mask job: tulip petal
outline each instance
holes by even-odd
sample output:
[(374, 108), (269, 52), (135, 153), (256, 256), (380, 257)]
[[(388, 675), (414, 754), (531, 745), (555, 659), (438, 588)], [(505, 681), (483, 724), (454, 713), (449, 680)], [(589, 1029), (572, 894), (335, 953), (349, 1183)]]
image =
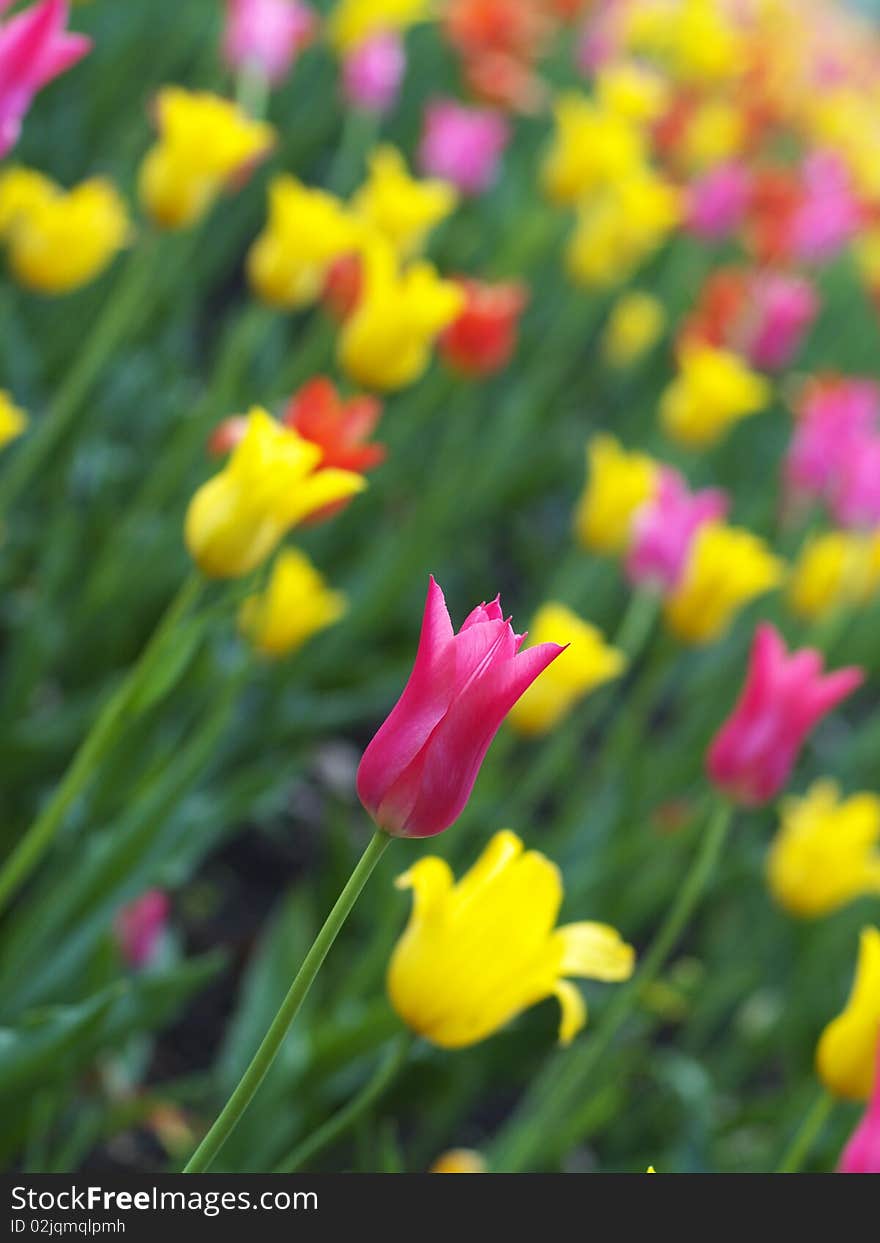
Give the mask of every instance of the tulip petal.
[(632, 975), (636, 956), (632, 947), (623, 941), (616, 929), (606, 924), (586, 921), (562, 926), (554, 933), (554, 942), (561, 948), (560, 973), (609, 982), (624, 981)]
[(566, 980), (557, 980), (552, 993), (559, 1002), (561, 1010), (559, 1033), (559, 1043), (564, 1046), (569, 1045), (580, 1030), (587, 1024), (587, 1007), (582, 995), (576, 985)]

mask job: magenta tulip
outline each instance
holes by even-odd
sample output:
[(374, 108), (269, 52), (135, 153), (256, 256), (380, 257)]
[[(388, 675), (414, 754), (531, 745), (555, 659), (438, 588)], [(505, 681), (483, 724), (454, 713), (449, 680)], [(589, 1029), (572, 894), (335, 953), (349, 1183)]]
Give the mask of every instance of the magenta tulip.
[(122, 908), (116, 917), (115, 928), (116, 937), (126, 963), (134, 969), (141, 969), (150, 963), (158, 947), (160, 939), (166, 926), (170, 907), (168, 896), (161, 890), (153, 889), (145, 892)]
[(821, 653), (809, 648), (789, 654), (783, 640), (771, 624), (759, 624), (753, 642), (745, 688), (733, 711), (716, 736), (709, 751), (707, 764), (710, 780), (734, 801), (749, 806), (764, 804), (776, 796), (786, 785), (804, 740), (820, 720), (863, 682), (862, 670), (848, 667), (825, 677)]
[(517, 635), (502, 614), (498, 598), (473, 610), (455, 634), (440, 587), (431, 576), (415, 665), (402, 695), (364, 753), (356, 778), (359, 797), (375, 823), (391, 835), (405, 837), (428, 837), (444, 831), (465, 807), (487, 749), (509, 710), (542, 671), (564, 650), (561, 646), (548, 642), (520, 652), (524, 635)]

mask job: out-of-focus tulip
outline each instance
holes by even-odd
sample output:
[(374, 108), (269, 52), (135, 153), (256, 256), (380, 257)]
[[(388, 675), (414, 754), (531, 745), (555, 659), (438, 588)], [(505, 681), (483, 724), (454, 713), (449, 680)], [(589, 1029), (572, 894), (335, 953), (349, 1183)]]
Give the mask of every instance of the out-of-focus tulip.
[(255, 69), (274, 85), (283, 80), (292, 68), (298, 52), (307, 45), (314, 35), (317, 19), (313, 10), (299, 0), (227, 0), (226, 21), (223, 40), (223, 50), (226, 61), (234, 71)]
[(447, 364), (464, 375), (471, 377), (492, 375), (506, 367), (512, 357), (516, 344), (519, 318), (528, 300), (528, 288), (517, 282), (491, 284), (461, 277), (456, 282), (464, 294), (465, 302), (457, 317), (443, 332), (438, 343), (441, 356)]
[[(39, 90), (79, 61), (92, 47), (92, 40), (83, 35), (69, 32), (66, 28), (69, 12), (68, 0), (41, 0), (0, 24), (0, 158), (6, 155), (18, 141), (23, 120)], [(0, 6), (0, 11), (8, 8), (12, 0), (5, 0)]]
[(748, 806), (761, 805), (773, 799), (787, 784), (803, 743), (821, 719), (859, 686), (865, 677), (859, 668), (847, 668), (824, 676), (822, 654), (812, 649), (803, 649), (790, 654), (775, 627), (765, 623), (756, 628), (744, 690), (732, 712), (711, 743), (706, 765), (712, 782), (735, 802)]
[(548, 731), (567, 715), (578, 701), (599, 686), (621, 675), (627, 663), (625, 654), (606, 643), (600, 630), (560, 603), (552, 602), (542, 606), (534, 617), (529, 634), (534, 644), (553, 642), (566, 644), (565, 649), (538, 680), (527, 689), (509, 713), (510, 724), (520, 734), (537, 735)]
[(319, 376), (308, 382), (289, 401), (281, 421), (305, 439), (319, 446), (322, 451), (322, 466), (364, 473), (375, 468), (386, 458), (385, 446), (369, 440), (382, 415), (382, 403), (373, 396), (361, 395), (343, 399), (328, 378)]
[(339, 257), (331, 264), (326, 274), (321, 295), (322, 305), (339, 323), (344, 322), (353, 312), (360, 298), (363, 286), (363, 262), (360, 253), (353, 253)]
[(880, 424), (880, 388), (873, 381), (848, 377), (815, 380), (807, 388), (796, 410), (797, 422), (786, 457), (785, 474), (787, 488), (797, 498), (816, 498), (828, 501), (839, 492), (839, 479), (849, 461), (858, 454)]
[(437, 857), (424, 857), (396, 881), (399, 888), (413, 889), (414, 899), (410, 921), (392, 955), (388, 973), (388, 991), (393, 1007), (408, 1026), (431, 1043), (446, 1048), (462, 1048), (486, 1039), (532, 1005), (554, 995), (561, 1005), (560, 1043), (569, 1044), (586, 1023), (587, 1013), (581, 993), (568, 976), (615, 982), (629, 979), (634, 967), (634, 952), (609, 925), (587, 922), (554, 927), (564, 892), (559, 868), (537, 851), (524, 851), (522, 841), (509, 830), (495, 834), (475, 865), (456, 883), (448, 863)]
[(854, 982), (844, 1010), (824, 1028), (817, 1046), (816, 1065), (818, 1074), (827, 1089), (836, 1096), (853, 1101), (868, 1101), (875, 1087), (876, 1053), (880, 1031), (880, 929), (868, 925), (862, 930)]
[(519, 651), (523, 640), (503, 618), (498, 599), (473, 610), (455, 634), (441, 590), (431, 577), (418, 650), (412, 674), (398, 702), (365, 751), (358, 770), (357, 787), (360, 799), (376, 824), (394, 836), (429, 837), (449, 827), (464, 808), (489, 745), (514, 703), (563, 649), (553, 642)]
[(382, 31), (404, 31), (411, 26), (428, 19), (432, 14), (434, 0), (338, 0), (328, 19), (327, 29), (330, 40), (339, 51), (346, 52)]
[(114, 928), (115, 934), (126, 963), (136, 970), (148, 966), (156, 951), (167, 923), (170, 903), (167, 893), (153, 888), (126, 905), (118, 913)]
[(260, 592), (243, 600), (238, 619), (239, 628), (256, 650), (270, 657), (280, 657), (297, 651), (315, 634), (332, 625), (344, 615), (348, 604), (345, 596), (328, 588), (325, 579), (301, 551), (286, 548), (280, 553), (273, 566), (268, 585)]
[(660, 416), (665, 431), (677, 442), (689, 448), (705, 448), (715, 444), (738, 422), (761, 411), (770, 401), (772, 390), (764, 378), (750, 370), (743, 360), (730, 351), (696, 343), (686, 343), (680, 353), (678, 376), (663, 393), (660, 406)]
[(437, 336), (458, 316), (466, 297), (454, 282), (442, 279), (427, 261), (415, 261), (401, 271), (389, 244), (377, 237), (367, 243), (363, 252), (361, 294), (353, 311), (344, 322), (337, 346), (340, 365), (355, 382), (370, 390), (391, 391), (402, 388), (419, 378), (430, 362), (432, 348)]
[(394, 106), (406, 69), (406, 55), (402, 39), (396, 32), (385, 30), (371, 35), (348, 51), (343, 62), (343, 88), (346, 100), (353, 107), (376, 113), (386, 113)]
[(222, 191), (236, 183), (268, 153), (274, 141), (274, 130), (265, 122), (252, 120), (237, 104), (208, 92), (190, 91), (178, 86), (161, 88), (154, 105), (160, 138), (143, 159), (139, 174), (139, 191), (144, 208), (158, 226), (168, 229), (184, 228), (193, 224), (205, 214)]
[(339, 199), (325, 190), (307, 187), (292, 176), (284, 174), (272, 179), (269, 191), (269, 215), (266, 227), (251, 246), (247, 260), (248, 275), (252, 287), (261, 300), (274, 307), (288, 309), (305, 306), (320, 297), (326, 276), (335, 260), (356, 250), (362, 235), (362, 227)]
[(717, 240), (728, 236), (738, 229), (742, 223), (749, 204), (751, 185), (750, 173), (746, 166), (738, 162), (727, 162), (709, 170), (692, 183), (687, 194), (686, 226), (692, 233), (707, 240)]
[(664, 601), (664, 616), (673, 633), (684, 642), (701, 645), (715, 641), (727, 631), (738, 612), (754, 599), (779, 585), (784, 575), (784, 563), (774, 555), (765, 541), (747, 530), (711, 522), (701, 527), (693, 541), (684, 574), (676, 588)]
[(560, 206), (575, 206), (593, 191), (618, 183), (644, 168), (646, 159), (646, 140), (641, 130), (630, 121), (607, 108), (603, 109), (583, 95), (568, 92), (557, 99), (554, 110), (556, 126), (554, 137), (542, 169), (543, 186), (550, 200)]
[(803, 197), (793, 216), (791, 246), (793, 254), (802, 261), (817, 263), (829, 260), (854, 237), (861, 223), (861, 210), (851, 188), (845, 165), (836, 153), (827, 151), (813, 153), (805, 163), (803, 174)]
[(622, 295), (614, 304), (602, 337), (601, 347), (604, 360), (613, 367), (623, 368), (631, 365), (648, 352), (658, 342), (666, 326), (666, 311), (659, 299), (644, 291), (634, 290)]
[(838, 1173), (859, 1174), (880, 1174), (880, 1040), (878, 1040), (874, 1085), (868, 1106), (859, 1124), (844, 1149), (838, 1167)]
[(726, 516), (730, 500), (720, 489), (706, 489), (692, 494), (683, 478), (671, 468), (661, 467), (659, 484), (653, 496), (635, 513), (626, 568), (629, 579), (640, 587), (669, 593), (678, 586), (686, 570), (693, 543), (701, 527), (710, 522), (716, 522)]
[(603, 434), (594, 437), (587, 446), (587, 480), (578, 502), (575, 514), (575, 531), (582, 546), (590, 550), (608, 554), (619, 554), (629, 545), (634, 517), (638, 510), (655, 495), (660, 483), (660, 469), (658, 464), (644, 454), (626, 451), (613, 436)]
[(770, 889), (777, 902), (795, 916), (815, 918), (843, 907), (862, 895), (880, 893), (880, 797), (862, 792), (842, 800), (838, 784), (828, 779), (813, 784), (804, 797), (784, 800), (781, 812), (781, 823), (768, 856), (767, 875)]
[(484, 193), (496, 180), (500, 161), (509, 137), (509, 124), (499, 113), (485, 108), (468, 107), (453, 99), (440, 99), (429, 103), (425, 110), (423, 130), (418, 153), (419, 168), (427, 175), (440, 178), (454, 185), (462, 194), (473, 196)]
[(26, 430), (28, 422), (26, 413), (14, 403), (10, 394), (4, 390), (0, 390), (0, 449), (19, 436)]
[(843, 527), (864, 531), (876, 530), (880, 525), (880, 435), (875, 434), (862, 440), (853, 446), (853, 451), (843, 456), (836, 474), (831, 483), (829, 501), (831, 512), (836, 521)]
[(453, 1149), (439, 1155), (430, 1168), (428, 1172), (434, 1174), (478, 1174), (487, 1172), (487, 1165), (485, 1160), (478, 1151), (466, 1149)]
[(671, 182), (645, 168), (585, 199), (578, 209), (575, 226), (565, 251), (566, 270), (574, 282), (587, 288), (603, 288), (624, 282), (659, 248), (679, 222), (681, 213), (681, 193)]
[(320, 468), (322, 450), (276, 422), (266, 411), (256, 407), (249, 412), (246, 432), (222, 470), (199, 488), (191, 500), (185, 519), (185, 536), (188, 549), (202, 572), (210, 578), (232, 578), (249, 573), (268, 557), (287, 532), (310, 515), (365, 488), (364, 478), (354, 472)]
[(814, 621), (827, 616), (836, 610), (867, 603), (880, 588), (880, 535), (865, 536), (855, 532), (831, 531), (810, 538), (805, 544), (793, 569), (788, 588), (788, 602), (798, 616)]
[(48, 179), (24, 169), (13, 168), (0, 176), (0, 238), (5, 242), (10, 270), (21, 285), (38, 292), (51, 295), (68, 293), (85, 285), (101, 274), (129, 239), (131, 227), (126, 205), (112, 183), (102, 178), (92, 178), (66, 192)]
[(401, 258), (409, 258), (422, 249), (430, 231), (454, 210), (458, 197), (455, 188), (447, 182), (439, 180), (419, 180), (410, 176), (403, 157), (396, 148), (385, 144), (374, 150), (368, 159), (369, 176), (352, 199), (352, 209), (369, 227), (378, 231), (394, 248)]
[(744, 55), (743, 38), (732, 9), (717, 4), (716, 0), (685, 0), (673, 6), (654, 3), (631, 6), (625, 17), (626, 45), (630, 51), (646, 55), (659, 62), (676, 81), (687, 86), (709, 86), (726, 82), (741, 71)]
[(600, 106), (636, 124), (647, 125), (658, 119), (668, 102), (669, 82), (657, 71), (633, 61), (620, 61), (604, 67), (596, 76), (595, 95)]

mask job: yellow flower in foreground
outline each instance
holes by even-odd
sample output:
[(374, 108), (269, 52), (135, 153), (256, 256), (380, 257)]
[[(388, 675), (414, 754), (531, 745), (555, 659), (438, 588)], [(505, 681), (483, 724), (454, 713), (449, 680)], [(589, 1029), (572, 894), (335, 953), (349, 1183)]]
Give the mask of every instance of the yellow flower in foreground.
[(269, 656), (281, 656), (297, 650), (313, 635), (335, 623), (346, 612), (347, 604), (345, 596), (328, 588), (325, 580), (306, 555), (298, 550), (286, 549), (280, 553), (272, 569), (270, 580), (264, 590), (245, 599), (239, 612), (239, 628), (257, 650)]
[(401, 153), (391, 145), (382, 145), (372, 152), (368, 161), (368, 178), (353, 197), (351, 206), (355, 214), (369, 227), (376, 230), (390, 242), (401, 258), (409, 258), (422, 249), (430, 231), (454, 211), (458, 199), (457, 190), (450, 184), (438, 179), (419, 180), (411, 176)]
[(627, 452), (612, 435), (594, 436), (587, 448), (587, 481), (579, 499), (575, 513), (575, 528), (578, 540), (585, 549), (608, 554), (618, 554), (625, 550), (629, 542), (633, 518), (638, 509), (654, 496), (659, 480), (659, 468), (652, 459), (641, 453)]
[(369, 37), (382, 31), (401, 31), (432, 16), (435, 8), (434, 0), (339, 0), (329, 17), (327, 25), (328, 36), (338, 51), (348, 51)]
[(302, 307), (312, 302), (320, 295), (325, 275), (334, 260), (356, 249), (361, 236), (361, 228), (341, 201), (329, 192), (307, 187), (293, 177), (286, 174), (273, 179), (269, 191), (269, 218), (266, 227), (253, 244), (248, 254), (247, 267), (251, 285), (259, 297), (271, 306), (282, 308)]
[(23, 410), (16, 406), (9, 393), (4, 390), (0, 390), (0, 449), (22, 434), (27, 426), (27, 416)]
[(465, 295), (457, 283), (442, 279), (428, 261), (416, 261), (401, 270), (388, 243), (374, 236), (362, 251), (362, 288), (355, 310), (345, 321), (338, 339), (339, 363), (354, 382), (366, 388), (387, 391), (402, 388), (419, 378), (430, 362), (432, 346), (439, 333), (456, 318), (464, 303)]
[(429, 1169), (429, 1173), (436, 1174), (478, 1174), (487, 1172), (486, 1162), (480, 1153), (469, 1149), (452, 1149), (442, 1154), (437, 1158)]
[(839, 787), (832, 780), (815, 782), (804, 797), (785, 799), (782, 805), (782, 822), (768, 856), (768, 883), (775, 899), (792, 914), (805, 917), (818, 917), (845, 905), (863, 894), (880, 892), (880, 798), (870, 793), (859, 793), (841, 801)]
[(809, 620), (820, 619), (838, 609), (867, 603), (880, 587), (880, 537), (844, 531), (832, 531), (807, 540), (793, 569), (788, 592), (789, 603), (796, 614)]
[(583, 203), (579, 209), (575, 229), (567, 245), (565, 256), (567, 271), (574, 281), (589, 288), (620, 284), (659, 247), (679, 222), (681, 215), (681, 192), (669, 182), (646, 168), (610, 186)]
[(826, 1026), (819, 1040), (816, 1057), (817, 1071), (826, 1088), (836, 1096), (857, 1101), (867, 1101), (871, 1096), (875, 1074), (877, 1044), (880, 1037), (880, 930), (870, 925), (862, 930), (855, 979), (845, 1009)]
[(762, 410), (770, 401), (772, 388), (763, 377), (754, 372), (734, 352), (702, 344), (689, 346), (682, 350), (678, 377), (667, 387), (661, 398), (660, 415), (665, 431), (677, 442), (691, 448), (704, 448), (717, 443), (734, 424)]
[(524, 852), (521, 840), (509, 830), (496, 833), (472, 868), (456, 883), (447, 862), (437, 857), (424, 857), (397, 881), (397, 886), (414, 890), (413, 910), (407, 927), (393, 953), (388, 972), (388, 991), (394, 1009), (412, 1030), (437, 1045), (448, 1048), (465, 1047), (487, 1038), (528, 1007), (555, 995), (562, 1009), (559, 1039), (567, 1045), (586, 1022), (586, 1007), (580, 992), (566, 975), (617, 982), (629, 978), (634, 968), (634, 952), (611, 926), (586, 922), (554, 927), (563, 896), (561, 875), (554, 863), (535, 851)]
[(717, 523), (708, 523), (701, 528), (695, 539), (683, 580), (664, 602), (664, 613), (667, 623), (675, 634), (686, 643), (703, 644), (716, 640), (727, 630), (738, 611), (755, 598), (777, 586), (782, 581), (785, 567), (761, 538), (746, 530)]
[(321, 449), (275, 421), (266, 411), (256, 406), (249, 412), (247, 430), (221, 471), (200, 487), (191, 500), (185, 519), (185, 537), (188, 550), (203, 573), (212, 578), (236, 577), (249, 573), (268, 557), (288, 531), (305, 518), (328, 505), (351, 496), (366, 486), (362, 475), (337, 469), (319, 469)]
[(237, 104), (209, 92), (190, 91), (173, 85), (158, 92), (156, 104), (159, 139), (143, 160), (139, 175), (139, 189), (143, 206), (157, 225), (170, 229), (183, 228), (193, 224), (205, 214), (221, 191), (231, 184), (237, 176), (267, 153), (274, 141), (274, 130), (268, 123), (251, 119)]
[(598, 686), (620, 675), (626, 666), (626, 658), (624, 654), (606, 643), (600, 630), (560, 603), (551, 602), (542, 606), (538, 611), (529, 630), (530, 645), (551, 642), (568, 645), (565, 650), (525, 692), (507, 715), (514, 730), (527, 735), (543, 733), (550, 729), (568, 713), (576, 702)]
[(541, 172), (544, 188), (549, 200), (560, 206), (573, 206), (593, 191), (619, 182), (644, 166), (646, 155), (646, 140), (637, 125), (609, 107), (601, 107), (584, 95), (569, 91), (558, 98), (554, 109), (556, 130)]
[(63, 294), (81, 287), (101, 274), (130, 237), (130, 223), (125, 203), (112, 183), (102, 178), (90, 179), (66, 192), (43, 176), (25, 169), (13, 169), (0, 177), (0, 234), (7, 244), (9, 268), (19, 283), (40, 293)]
[(601, 347), (604, 359), (610, 366), (625, 367), (635, 362), (656, 344), (664, 330), (666, 322), (666, 312), (660, 300), (647, 292), (636, 290), (622, 295), (614, 304), (603, 334)]

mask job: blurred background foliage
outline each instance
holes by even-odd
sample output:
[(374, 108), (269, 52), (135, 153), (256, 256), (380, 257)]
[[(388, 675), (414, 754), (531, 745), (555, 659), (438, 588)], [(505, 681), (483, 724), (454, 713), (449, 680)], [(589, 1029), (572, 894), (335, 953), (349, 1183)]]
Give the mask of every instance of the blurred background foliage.
[[(413, 656), (428, 571), (443, 584), (454, 620), (497, 591), (521, 626), (544, 599), (562, 599), (614, 635), (630, 594), (616, 566), (574, 549), (570, 529), (588, 435), (602, 427), (733, 493), (735, 519), (775, 540), (776, 496), (787, 423), (778, 405), (740, 427), (718, 448), (694, 458), (664, 441), (655, 421), (658, 395), (675, 370), (668, 341), (625, 377), (604, 368), (595, 345), (613, 297), (567, 288), (559, 259), (564, 220), (540, 196), (535, 171), (549, 131), (547, 117), (519, 118), (500, 182), (438, 230), (429, 249), (441, 270), (526, 279), (532, 291), (515, 360), (501, 376), (468, 385), (433, 369), (416, 387), (388, 399), (380, 436), (390, 450), (363, 497), (332, 524), (298, 533), (298, 541), (351, 603), (347, 618), (290, 659), (270, 664), (249, 654), (222, 607), (178, 647), (171, 694), (128, 729), (65, 824), (61, 838), (0, 929), (0, 1146), (5, 1164), (35, 1170), (168, 1168), (177, 1164), (239, 1076), (370, 830), (352, 789), (359, 752), (396, 697)], [(180, 528), (191, 491), (212, 471), (204, 441), (220, 418), (258, 402), (274, 407), (312, 374), (332, 368), (332, 329), (319, 311), (273, 316), (252, 304), (243, 277), (243, 254), (264, 221), (266, 180), (286, 168), (308, 183), (348, 189), (363, 175), (365, 148), (347, 137), (331, 53), (317, 42), (270, 101), (281, 142), (270, 159), (197, 230), (151, 238), (149, 262), (131, 276), (139, 310), (64, 441), (6, 521), (2, 560), (2, 848), (8, 851), (55, 783), (99, 704), (137, 654), (189, 567)], [(267, 1081), (221, 1155), (217, 1169), (269, 1171), (368, 1079), (398, 1028), (382, 988), (387, 957), (409, 909), (390, 881), (424, 851), (469, 865), (493, 831), (508, 825), (560, 864), (567, 884), (563, 917), (608, 920), (638, 947), (648, 939), (685, 870), (703, 810), (702, 753), (739, 687), (755, 616), (771, 616), (792, 640), (804, 631), (772, 596), (742, 615), (728, 637), (706, 650), (682, 649), (658, 632), (631, 672), (544, 740), (497, 739), (459, 826), (430, 844), (394, 843), (368, 886)], [(774, 811), (742, 816), (702, 909), (666, 972), (599, 1066), (563, 1137), (538, 1136), (533, 1169), (731, 1171), (773, 1168), (812, 1098), (815, 1037), (846, 997), (859, 927), (878, 915), (869, 898), (827, 918), (800, 925), (771, 903), (762, 875)], [(151, 139), (150, 96), (166, 81), (229, 92), (232, 84), (217, 55), (222, 7), (211, 0), (102, 0), (76, 9), (76, 24), (96, 39), (87, 65), (48, 87), (28, 122), (14, 158), (66, 182), (105, 172), (133, 199), (136, 166)], [(453, 1144), (488, 1149), (505, 1127), (554, 1049), (557, 1017), (551, 1001), (477, 1047), (450, 1053), (421, 1044), (380, 1104), (310, 1168), (420, 1171)], [(96, 329), (110, 291), (137, 261), (131, 252), (88, 289), (51, 301), (0, 282), (0, 375), (37, 419)], [(822, 312), (800, 367), (880, 376), (878, 323), (846, 254), (821, 272)], [(817, 734), (797, 775), (797, 788), (830, 771), (849, 789), (875, 788), (880, 727), (869, 690)], [(458, 89), (457, 66), (432, 27), (412, 31), (404, 95), (381, 134), (411, 153), (427, 98)], [(730, 253), (678, 235), (637, 277), (664, 300), (674, 331), (704, 275)], [(112, 929), (119, 908), (152, 886), (172, 894), (172, 917), (159, 955), (140, 973), (125, 969)], [(856, 617), (834, 655), (878, 673), (877, 607)], [(856, 1111), (840, 1107), (810, 1158), (815, 1169), (831, 1168)], [(579, 81), (565, 42), (544, 72), (557, 87)], [(599, 1014), (610, 990), (587, 985), (591, 1014)]]

